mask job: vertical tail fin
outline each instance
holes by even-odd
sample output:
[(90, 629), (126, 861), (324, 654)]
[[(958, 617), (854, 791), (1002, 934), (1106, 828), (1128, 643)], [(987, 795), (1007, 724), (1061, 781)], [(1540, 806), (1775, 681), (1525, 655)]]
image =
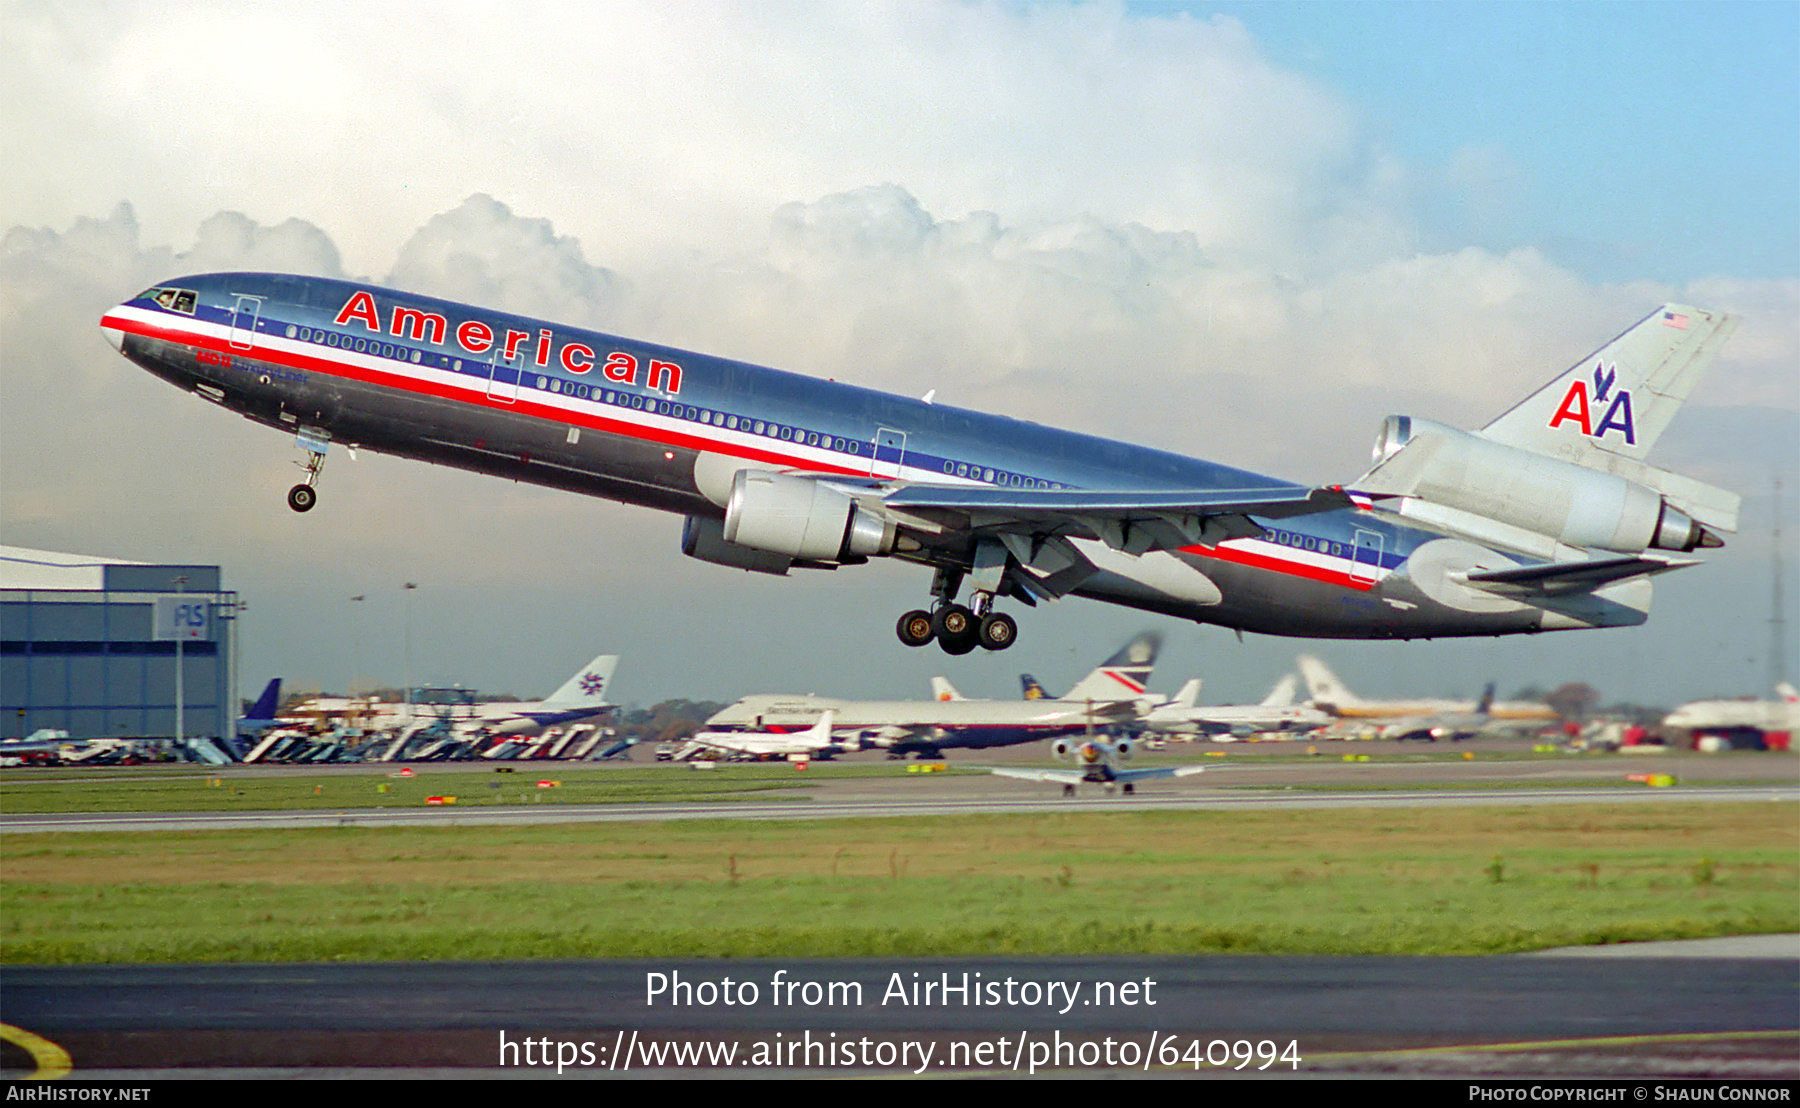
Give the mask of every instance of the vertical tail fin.
[(270, 680), (256, 700), (250, 705), (245, 713), (246, 719), (263, 720), (274, 719), (279, 704), (281, 679), (277, 677)]
[(1197, 704), (1198, 696), (1202, 686), (1202, 679), (1194, 678), (1184, 684), (1170, 703), (1170, 706), (1180, 708), (1192, 708)]
[(1358, 703), (1360, 699), (1349, 690), (1323, 662), (1311, 655), (1301, 655), (1297, 660), (1312, 700), (1318, 705), (1330, 708), (1340, 708)]
[(830, 745), (832, 728), (835, 720), (835, 710), (829, 709), (824, 711), (812, 727), (798, 737), (805, 744), (817, 749)]
[(1036, 700), (1049, 699), (1048, 693), (1037, 679), (1031, 674), (1021, 673), (1020, 677), (1022, 692), (1022, 698), (1026, 700)]
[(1475, 714), (1483, 716), (1490, 716), (1496, 691), (1496, 683), (1491, 681), (1485, 686), (1484, 691), (1475, 708)]
[(1261, 701), (1260, 706), (1267, 707), (1284, 707), (1292, 704), (1296, 691), (1297, 679), (1294, 674), (1290, 673), (1283, 676), (1271, 689), (1267, 696)]
[(1736, 315), (1671, 304), (1662, 307), (1481, 429), (1482, 438), (1600, 469), (1611, 469), (1600, 453), (1642, 461), (1738, 323)]
[(1110, 701), (1144, 696), (1161, 643), (1161, 636), (1153, 632), (1147, 632), (1136, 637), (1070, 689), (1062, 699), (1075, 700)]
[(619, 660), (618, 655), (600, 655), (574, 674), (543, 703), (547, 706), (598, 706), (606, 704), (605, 694), (610, 685), (614, 671)]
[(937, 676), (932, 678), (930, 682), (933, 698), (938, 701), (953, 701), (965, 699), (955, 687), (945, 677)]

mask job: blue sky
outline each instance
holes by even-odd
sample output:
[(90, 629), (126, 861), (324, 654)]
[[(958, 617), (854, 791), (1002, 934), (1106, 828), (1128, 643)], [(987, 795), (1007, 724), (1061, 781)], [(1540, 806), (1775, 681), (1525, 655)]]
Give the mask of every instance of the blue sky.
[[(1652, 279), (1676, 283), (1724, 272), (1760, 278), (1800, 273), (1800, 4), (1784, 2), (1656, 3), (1311, 3), (1179, 4), (1198, 16), (1225, 14), (1244, 22), (1274, 60), (1334, 87), (1360, 110), (1371, 136), (1419, 167), (1444, 166), (1465, 146), (1494, 147), (1520, 171), (1517, 196), (1503, 197), (1499, 217), (1474, 219), (1461, 204), (1426, 209), (1435, 248), (1470, 242), (1473, 221), (1484, 245), (1498, 250), (1529, 242), (1553, 252), (1556, 260), (1598, 281)], [(1170, 6), (1149, 4), (1133, 10), (1166, 13)]]

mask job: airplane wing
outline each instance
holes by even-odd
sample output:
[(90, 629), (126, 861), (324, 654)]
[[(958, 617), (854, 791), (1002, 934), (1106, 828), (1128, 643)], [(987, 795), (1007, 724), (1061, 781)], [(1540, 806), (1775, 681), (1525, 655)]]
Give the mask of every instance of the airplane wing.
[(1469, 585), (1507, 597), (1554, 596), (1591, 591), (1606, 584), (1636, 576), (1646, 576), (1698, 564), (1695, 560), (1646, 554), (1585, 561), (1468, 572), (1465, 576)]
[[(1076, 769), (1043, 769), (1000, 767), (987, 767), (992, 774), (1027, 780), (1069, 784), (1079, 784), (1088, 780), (1084, 770)], [(1142, 768), (1115, 770), (1112, 779), (1115, 783), (1126, 783), (1159, 778), (1190, 776), (1206, 771), (1208, 766), (1189, 765), (1191, 766)]]
[(1173, 767), (1151, 767), (1127, 769), (1115, 771), (1114, 779), (1121, 783), (1169, 777), (1182, 777), (1195, 775), (1206, 771), (1209, 767), (1197, 765), (1188, 765)]
[(1056, 535), (1100, 540), (1132, 554), (1179, 548), (1230, 537), (1254, 537), (1263, 531), (1247, 517), (1282, 518), (1352, 507), (1352, 501), (1341, 488), (1308, 488), (1297, 486), (1211, 490), (1115, 491), (1067, 489), (1047, 490), (914, 484), (900, 487), (882, 497), (882, 507), (938, 528), (1040, 537)]
[(992, 774), (1027, 780), (1069, 784), (1079, 784), (1085, 780), (1084, 771), (1072, 769), (1035, 769), (1004, 767), (987, 767)]

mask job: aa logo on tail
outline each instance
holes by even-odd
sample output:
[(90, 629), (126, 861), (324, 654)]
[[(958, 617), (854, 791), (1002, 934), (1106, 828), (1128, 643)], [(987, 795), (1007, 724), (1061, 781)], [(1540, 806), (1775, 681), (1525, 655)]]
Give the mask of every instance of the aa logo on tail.
[[(1620, 388), (1615, 390), (1617, 374), (1616, 367), (1597, 362), (1593, 372), (1591, 388), (1589, 380), (1578, 378), (1571, 383), (1549, 425), (1552, 430), (1567, 422), (1577, 425), (1584, 436), (1603, 441), (1607, 432), (1618, 431), (1623, 437), (1626, 445), (1635, 445), (1635, 428), (1630, 390)], [(1593, 414), (1605, 405), (1604, 414), (1596, 424)]]

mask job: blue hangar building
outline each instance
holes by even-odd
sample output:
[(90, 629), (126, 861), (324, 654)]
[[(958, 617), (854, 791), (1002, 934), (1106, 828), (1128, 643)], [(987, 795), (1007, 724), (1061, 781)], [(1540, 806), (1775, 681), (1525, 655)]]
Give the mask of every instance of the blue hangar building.
[(156, 565), (0, 545), (0, 738), (25, 738), (43, 727), (67, 731), (70, 738), (176, 738), (178, 707), (177, 659), (180, 663), (180, 725), (186, 737), (231, 738), (235, 729), (235, 616), (239, 609), (237, 594), (222, 588), (220, 567), (199, 565)]

